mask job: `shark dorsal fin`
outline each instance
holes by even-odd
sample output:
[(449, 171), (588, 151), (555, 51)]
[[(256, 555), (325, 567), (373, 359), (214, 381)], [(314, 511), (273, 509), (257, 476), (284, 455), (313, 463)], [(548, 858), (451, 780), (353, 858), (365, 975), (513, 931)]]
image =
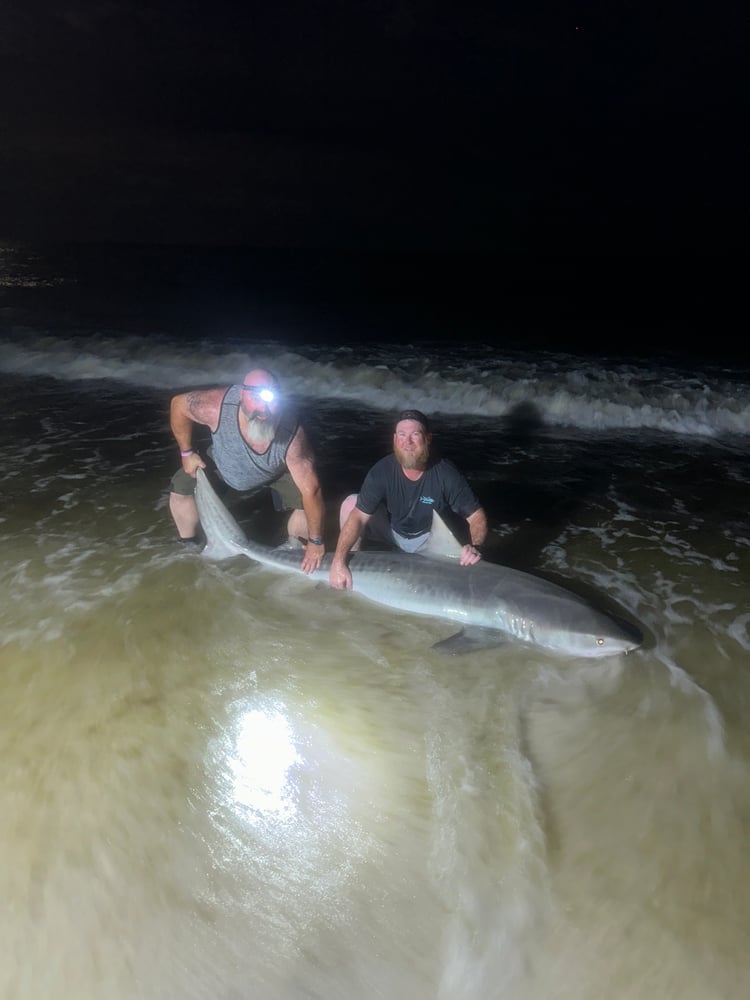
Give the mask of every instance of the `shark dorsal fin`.
[(462, 547), (436, 510), (433, 510), (432, 525), (428, 542), (419, 550), (419, 554), (432, 558), (449, 559), (459, 559)]

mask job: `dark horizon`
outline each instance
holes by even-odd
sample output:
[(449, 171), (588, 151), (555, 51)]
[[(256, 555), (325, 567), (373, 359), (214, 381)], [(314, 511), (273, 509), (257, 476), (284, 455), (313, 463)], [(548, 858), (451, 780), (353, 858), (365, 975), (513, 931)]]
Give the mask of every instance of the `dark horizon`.
[(55, 329), (87, 327), (180, 330), (187, 339), (213, 336), (212, 332), (262, 329), (286, 339), (346, 343), (354, 336), (386, 342), (434, 341), (548, 349), (599, 355), (670, 354), (746, 367), (748, 350), (736, 327), (744, 309), (738, 260), (713, 262), (695, 258), (527, 258), (485, 253), (354, 252), (289, 248), (276, 249), (136, 246), (113, 244), (30, 245), (4, 260), (9, 282), (2, 281), (0, 302), (5, 320), (31, 312), (42, 325)]

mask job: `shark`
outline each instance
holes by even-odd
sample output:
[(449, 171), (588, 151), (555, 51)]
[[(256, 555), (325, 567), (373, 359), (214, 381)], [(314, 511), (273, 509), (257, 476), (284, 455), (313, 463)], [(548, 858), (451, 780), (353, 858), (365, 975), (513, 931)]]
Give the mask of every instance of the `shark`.
[[(460, 544), (438, 513), (434, 512), (429, 542), (417, 555), (399, 552), (358, 550), (349, 557), (353, 593), (368, 601), (404, 612), (444, 620), (459, 626), (458, 630), (431, 647), (443, 654), (462, 654), (515, 641), (569, 657), (600, 658), (625, 654), (641, 646), (642, 637), (636, 626), (600, 610), (575, 592), (538, 576), (483, 559), (470, 567), (459, 565)], [(203, 469), (198, 469), (195, 497), (206, 541), (202, 556), (210, 560), (223, 560), (243, 556), (275, 571), (298, 574), (309, 581), (328, 583), (332, 553), (324, 556), (320, 568), (307, 575), (300, 570), (301, 548), (272, 547), (250, 540), (215, 491)]]

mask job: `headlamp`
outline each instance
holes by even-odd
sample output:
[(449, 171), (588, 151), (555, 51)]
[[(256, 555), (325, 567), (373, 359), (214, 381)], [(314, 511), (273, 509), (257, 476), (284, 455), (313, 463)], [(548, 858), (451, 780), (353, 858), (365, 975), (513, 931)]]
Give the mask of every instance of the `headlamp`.
[(274, 402), (278, 397), (278, 392), (273, 388), (266, 386), (250, 386), (242, 384), (242, 389), (247, 392), (253, 397), (267, 404)]

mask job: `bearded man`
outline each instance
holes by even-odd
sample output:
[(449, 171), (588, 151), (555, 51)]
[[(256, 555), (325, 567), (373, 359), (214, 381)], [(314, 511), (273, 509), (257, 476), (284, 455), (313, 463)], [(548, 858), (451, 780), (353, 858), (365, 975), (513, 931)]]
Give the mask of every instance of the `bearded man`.
[(365, 535), (409, 553), (417, 552), (429, 541), (433, 509), (440, 514), (450, 511), (466, 520), (471, 543), (461, 546), (460, 565), (469, 566), (481, 560), (480, 548), (487, 536), (487, 520), (485, 512), (466, 480), (453, 463), (445, 459), (433, 459), (430, 454), (432, 438), (426, 416), (418, 410), (405, 410), (398, 416), (393, 435), (393, 452), (376, 463), (368, 472), (359, 493), (350, 495), (343, 501), (340, 511), (340, 533), (329, 576), (331, 585), (338, 589), (351, 589), (352, 579), (347, 563), (348, 554), (357, 549)]
[(205, 425), (210, 429), (212, 441), (208, 454), (225, 484), (240, 492), (251, 492), (270, 486), (276, 511), (290, 511), (287, 527), (288, 536), (306, 539), (300, 568), (307, 574), (318, 568), (324, 553), (323, 537), (324, 505), (313, 453), (305, 432), (294, 413), (284, 404), (276, 377), (266, 369), (258, 368), (247, 373), (242, 384), (184, 393), (173, 397), (170, 406), (171, 429), (180, 450), (183, 467), (174, 474), (170, 484), (169, 507), (181, 541), (194, 543), (199, 524), (199, 516), (194, 497), (196, 471), (207, 464), (192, 445), (194, 424)]

